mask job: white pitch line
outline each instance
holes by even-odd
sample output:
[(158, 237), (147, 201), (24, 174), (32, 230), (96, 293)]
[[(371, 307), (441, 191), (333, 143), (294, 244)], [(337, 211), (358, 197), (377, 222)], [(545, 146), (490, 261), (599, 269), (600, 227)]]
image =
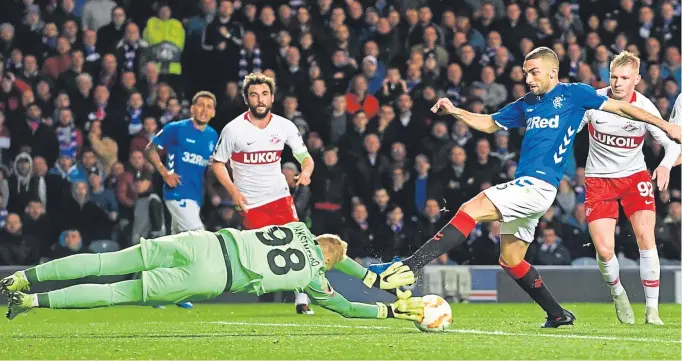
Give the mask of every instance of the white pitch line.
[[(618, 341), (648, 342), (659, 343), (668, 343), (681, 344), (682, 340), (664, 340), (649, 338), (627, 337), (601, 336), (543, 333), (525, 333), (498, 331), (490, 331), (470, 329), (447, 329), (447, 333), (471, 334), (478, 335), (505, 336), (527, 336), (536, 337), (565, 338), (595, 340)], [(416, 330), (415, 328), (382, 326), (356, 325), (341, 325), (319, 324), (298, 324), (276, 323), (242, 322), (218, 321), (202, 322), (201, 323), (211, 324), (252, 326), (275, 327), (294, 327), (317, 328), (361, 329), (383, 329)]]

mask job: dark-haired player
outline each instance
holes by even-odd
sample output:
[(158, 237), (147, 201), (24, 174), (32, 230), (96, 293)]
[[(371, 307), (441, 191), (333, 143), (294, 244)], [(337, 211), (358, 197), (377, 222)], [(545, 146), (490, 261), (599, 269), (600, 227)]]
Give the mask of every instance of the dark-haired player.
[[(203, 193), (204, 174), (217, 141), (218, 133), (207, 124), (215, 116), (216, 106), (216, 98), (211, 92), (201, 91), (193, 96), (191, 110), (191, 118), (169, 123), (163, 127), (146, 147), (145, 154), (149, 160), (164, 179), (163, 198), (172, 217), (171, 230), (173, 234), (193, 230), (203, 230), (204, 227), (199, 215)], [(167, 154), (165, 165), (160, 159), (157, 148), (165, 149)], [(192, 308), (192, 303), (187, 302), (177, 305), (184, 308)]]
[[(628, 103), (608, 98), (598, 94), (591, 86), (580, 83), (559, 83), (559, 62), (556, 54), (549, 48), (541, 47), (533, 50), (526, 56), (523, 69), (531, 92), (492, 115), (474, 114), (455, 107), (447, 98), (439, 99), (431, 110), (435, 112), (441, 111), (463, 121), (473, 128), (488, 133), (493, 133), (501, 129), (525, 127), (526, 131), (522, 144), (520, 161), (513, 181), (489, 188), (461, 206), (451, 221), (413, 255), (401, 262), (413, 271), (421, 268), (440, 255), (460, 245), (478, 222), (503, 221), (499, 263), (503, 268), (519, 285), (548, 315), (543, 327), (550, 328), (573, 324), (575, 316), (560, 306), (541, 279), (539, 273), (524, 258), (539, 219), (552, 204), (555, 198), (558, 184), (564, 173), (565, 167), (584, 114), (588, 109), (597, 109), (654, 125), (665, 131), (673, 139), (680, 140), (680, 128)], [(376, 274), (389, 275), (383, 272), (387, 264), (369, 266)]]

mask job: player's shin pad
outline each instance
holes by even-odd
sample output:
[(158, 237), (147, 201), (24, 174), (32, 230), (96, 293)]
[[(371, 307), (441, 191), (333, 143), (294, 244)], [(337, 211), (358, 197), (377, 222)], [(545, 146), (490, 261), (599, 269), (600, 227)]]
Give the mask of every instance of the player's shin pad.
[(375, 287), (386, 290), (389, 289), (393, 289), (404, 286), (410, 285), (416, 282), (416, 278), (414, 272), (400, 262), (396, 262), (383, 272), (378, 275), (375, 273), (368, 270), (362, 282), (368, 287)]

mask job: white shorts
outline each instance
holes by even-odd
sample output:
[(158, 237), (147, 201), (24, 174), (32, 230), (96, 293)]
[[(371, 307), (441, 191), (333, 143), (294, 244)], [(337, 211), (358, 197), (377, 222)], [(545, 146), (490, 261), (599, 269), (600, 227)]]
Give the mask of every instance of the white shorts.
[(188, 199), (182, 200), (166, 200), (165, 203), (172, 217), (171, 226), (171, 234), (175, 234), (186, 231), (199, 230), (205, 230), (204, 226), (200, 218), (200, 206), (196, 201)]
[(509, 234), (529, 243), (533, 241), (538, 221), (551, 206), (556, 196), (557, 190), (554, 186), (540, 179), (524, 176), (509, 182), (497, 185), (486, 189), (484, 193), (498, 210), (502, 216), (501, 234)]

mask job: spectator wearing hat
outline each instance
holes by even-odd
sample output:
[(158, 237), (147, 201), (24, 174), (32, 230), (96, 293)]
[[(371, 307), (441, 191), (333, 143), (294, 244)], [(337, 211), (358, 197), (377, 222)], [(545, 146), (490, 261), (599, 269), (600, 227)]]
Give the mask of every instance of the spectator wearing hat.
[(136, 170), (134, 177), (134, 182), (136, 189), (137, 197), (134, 208), (132, 239), (132, 245), (140, 243), (140, 238), (154, 238), (159, 237), (165, 234), (164, 209), (162, 200), (157, 194), (153, 192), (152, 186), (153, 174), (147, 170)]
[(49, 258), (54, 259), (58, 259), (82, 253), (88, 253), (87, 248), (83, 248), (83, 240), (80, 232), (76, 229), (69, 229), (61, 232), (56, 243), (52, 244), (49, 254)]
[(368, 85), (367, 92), (372, 95), (376, 94), (381, 88), (382, 88), (385, 76), (385, 73), (379, 69), (378, 61), (376, 57), (372, 55), (368, 55), (363, 58), (361, 66), (361, 73), (367, 81)]
[(76, 181), (80, 181), (87, 182), (87, 174), (82, 172), (76, 163), (74, 158), (69, 150), (64, 151), (60, 150), (59, 157), (58, 161), (53, 168), (49, 170), (49, 174), (57, 175), (71, 183)]
[(22, 213), (30, 200), (38, 198), (39, 194), (39, 188), (38, 179), (34, 177), (32, 173), (33, 161), (32, 157), (27, 153), (20, 153), (15, 159), (13, 167), (13, 174), (8, 178), (9, 196), (7, 200), (7, 210), (11, 213)]
[(90, 189), (89, 198), (94, 203), (109, 216), (109, 218), (112, 222), (116, 222), (118, 218), (118, 212), (119, 212), (117, 200), (113, 191), (104, 187), (103, 178), (102, 173), (95, 167), (93, 167), (88, 170), (88, 181)]

